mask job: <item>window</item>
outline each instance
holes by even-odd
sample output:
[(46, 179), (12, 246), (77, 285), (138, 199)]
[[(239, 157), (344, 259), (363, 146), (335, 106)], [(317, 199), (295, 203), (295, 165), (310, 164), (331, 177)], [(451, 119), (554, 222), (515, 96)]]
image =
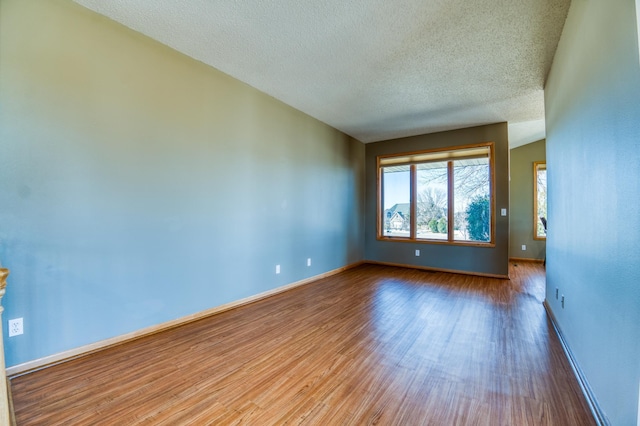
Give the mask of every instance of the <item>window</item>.
[(453, 148), (400, 154), (378, 157), (378, 238), (404, 241), (486, 244), (493, 244), (494, 227), (493, 178), (493, 142)]
[(533, 176), (534, 180), (534, 210), (533, 214), (534, 222), (533, 226), (534, 232), (534, 239), (539, 240), (546, 239), (547, 197), (547, 181), (546, 162), (534, 162)]

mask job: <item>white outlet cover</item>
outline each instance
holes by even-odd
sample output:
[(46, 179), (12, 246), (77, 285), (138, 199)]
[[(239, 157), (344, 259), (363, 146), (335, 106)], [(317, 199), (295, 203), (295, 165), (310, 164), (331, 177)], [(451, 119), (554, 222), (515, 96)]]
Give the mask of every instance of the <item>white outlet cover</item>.
[(417, 249), (415, 251), (415, 256), (420, 256), (420, 251), (421, 250)]
[(522, 251), (526, 251), (526, 245), (523, 244), (521, 247), (522, 249)]
[(278, 274), (280, 274), (280, 265), (276, 265), (275, 269), (275, 273)]
[(503, 216), (507, 216), (507, 210), (506, 208), (502, 208), (501, 211), (501, 215)]
[(307, 261), (307, 266), (311, 266), (311, 258), (308, 258)]
[(9, 337), (11, 337), (24, 334), (23, 333), (23, 318), (16, 318), (18, 319), (13, 319), (8, 321), (8, 333)]

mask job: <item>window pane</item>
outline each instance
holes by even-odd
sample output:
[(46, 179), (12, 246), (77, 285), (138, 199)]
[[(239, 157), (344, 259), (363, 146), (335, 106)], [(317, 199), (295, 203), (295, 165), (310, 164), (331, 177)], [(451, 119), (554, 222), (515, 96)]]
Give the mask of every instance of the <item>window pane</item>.
[(478, 159), (454, 160), (454, 240), (488, 242), (491, 237), (490, 177), (488, 158), (476, 158)]
[(383, 186), (382, 191), (382, 221), (383, 227), (382, 232), (383, 236), (406, 237), (410, 237), (410, 165), (398, 166), (382, 167), (382, 182)]
[(447, 227), (447, 208), (448, 204), (447, 191), (448, 184), (447, 169), (447, 161), (417, 164), (417, 193), (416, 216), (416, 237), (420, 239), (429, 239), (448, 240)]
[(536, 213), (535, 211), (536, 235), (537, 238), (546, 238), (546, 228), (541, 219), (543, 217), (546, 223), (547, 213), (547, 181), (546, 164), (542, 163), (536, 165), (536, 172), (535, 176), (536, 180), (535, 184), (536, 186)]

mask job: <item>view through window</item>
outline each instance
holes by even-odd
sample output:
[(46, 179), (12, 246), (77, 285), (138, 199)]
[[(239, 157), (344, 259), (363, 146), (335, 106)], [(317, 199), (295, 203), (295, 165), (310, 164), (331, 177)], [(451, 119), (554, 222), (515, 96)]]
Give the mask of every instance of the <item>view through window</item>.
[(547, 208), (547, 177), (546, 162), (535, 162), (534, 165), (534, 239), (546, 239), (547, 229), (546, 230)]
[(492, 200), (492, 143), (438, 150), (378, 157), (379, 186), (379, 209), (380, 225), (378, 237), (388, 239), (403, 239), (413, 241), (425, 241), (491, 243), (494, 212)]

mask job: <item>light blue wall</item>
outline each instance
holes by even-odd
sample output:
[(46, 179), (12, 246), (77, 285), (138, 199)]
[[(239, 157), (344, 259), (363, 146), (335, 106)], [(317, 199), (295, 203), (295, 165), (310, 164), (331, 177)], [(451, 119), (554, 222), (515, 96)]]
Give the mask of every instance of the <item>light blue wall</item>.
[[(7, 319), (24, 317), (25, 335), (5, 339), (7, 366), (12, 366), (208, 309), (360, 261), (363, 257), (364, 145), (341, 133), (217, 71), (67, 1), (1, 1), (0, 8), (0, 263), (11, 270), (5, 299), (4, 333)], [(280, 276), (275, 274), (276, 263), (283, 267)]]
[[(569, 14), (545, 91), (546, 107), (548, 180), (547, 300), (563, 332), (599, 403), (613, 425), (637, 425), (640, 373), (640, 68), (634, 0), (595, 1), (573, 0)], [(566, 298), (564, 310), (554, 294), (556, 286)]]

